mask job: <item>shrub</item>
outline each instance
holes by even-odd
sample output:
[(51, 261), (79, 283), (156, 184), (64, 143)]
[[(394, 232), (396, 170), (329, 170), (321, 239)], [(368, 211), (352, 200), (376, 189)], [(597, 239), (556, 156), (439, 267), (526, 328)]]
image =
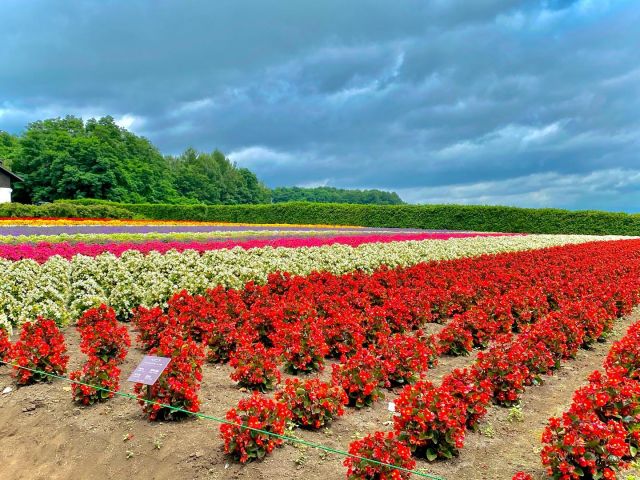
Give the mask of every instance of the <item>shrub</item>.
[(586, 298), (579, 301), (568, 302), (561, 304), (561, 309), (563, 313), (576, 322), (580, 326), (584, 333), (583, 342), (583, 347), (589, 347), (595, 342), (603, 339), (610, 331), (613, 325), (614, 317), (607, 314), (606, 310), (601, 306), (602, 302), (596, 301)]
[(37, 206), (17, 203), (9, 203), (0, 205), (0, 217), (26, 217), (49, 218), (54, 217), (77, 218), (132, 218), (133, 214), (126, 209), (121, 207), (117, 204), (109, 205), (78, 205), (69, 203), (57, 202)]
[(283, 389), (275, 392), (275, 398), (286, 404), (292, 416), (293, 421), (301, 427), (311, 429), (318, 429), (328, 425), (334, 418), (344, 414), (343, 405), (348, 404), (348, 399), (343, 389), (321, 381), (317, 379), (309, 379), (304, 381), (297, 379), (287, 379)]
[(168, 329), (171, 323), (169, 316), (165, 314), (160, 307), (156, 307), (149, 309), (141, 306), (133, 310), (132, 315), (132, 321), (138, 331), (137, 340), (145, 350), (148, 350), (157, 347), (164, 331)]
[(530, 474), (520, 471), (519, 470), (512, 478), (512, 480), (533, 480), (533, 478)]
[(578, 415), (585, 415), (593, 411), (604, 423), (610, 420), (620, 422), (628, 432), (627, 441), (635, 453), (640, 445), (640, 383), (624, 376), (624, 368), (617, 371), (610, 371), (607, 376), (598, 371), (594, 371), (589, 378), (589, 384), (577, 390), (574, 395), (572, 405), (569, 412)]
[(14, 368), (18, 384), (25, 385), (36, 382), (51, 381), (52, 377), (43, 373), (23, 369), (23, 367), (56, 375), (62, 375), (66, 372), (66, 368), (69, 358), (66, 354), (67, 349), (64, 341), (64, 337), (53, 320), (49, 320), (40, 317), (34, 322), (27, 322), (23, 324), (19, 338), (12, 350), (12, 356), (16, 364)]
[(583, 343), (585, 336), (584, 331), (575, 319), (569, 317), (562, 312), (558, 311), (553, 311), (534, 325), (531, 331), (534, 336), (548, 348), (556, 360), (574, 358), (578, 350)]
[[(171, 420), (186, 416), (185, 412), (199, 412), (199, 404), (198, 393), (202, 379), (202, 365), (204, 361), (204, 350), (191, 339), (185, 339), (178, 335), (172, 335), (168, 334), (161, 337), (159, 345), (151, 350), (149, 354), (153, 355), (172, 358), (170, 362), (154, 385), (148, 386), (139, 383), (135, 384), (134, 389), (144, 413), (148, 416), (149, 420), (164, 419)], [(178, 408), (185, 411), (178, 411), (173, 408)]]
[(112, 323), (116, 323), (117, 321), (116, 315), (114, 310), (102, 303), (100, 306), (86, 310), (78, 320), (76, 324), (76, 329), (80, 332), (86, 329), (94, 329), (98, 323), (106, 321)]
[(392, 432), (386, 434), (382, 432), (375, 432), (360, 440), (352, 442), (349, 447), (349, 454), (362, 458), (347, 457), (343, 464), (348, 468), (347, 479), (352, 480), (404, 480), (410, 478), (410, 473), (392, 467), (370, 462), (364, 459), (369, 459), (410, 470), (414, 468), (416, 463), (411, 457), (411, 450), (402, 442), (398, 441)]
[[(94, 358), (85, 363), (81, 371), (74, 371), (70, 373), (70, 379), (79, 381), (86, 385), (76, 383), (72, 383), (72, 392), (73, 400), (83, 405), (90, 405), (98, 402), (102, 402), (114, 396), (114, 392), (119, 391), (119, 382), (120, 370), (113, 362), (104, 362), (98, 359)], [(104, 388), (105, 390), (95, 389), (91, 385)]]
[(349, 400), (348, 405), (358, 408), (362, 408), (370, 405), (376, 400), (382, 396), (380, 386), (384, 379), (384, 375), (381, 364), (371, 350), (363, 348), (343, 363), (339, 365), (333, 365), (332, 377), (334, 384), (340, 385), (345, 391)]
[(544, 382), (542, 374), (552, 374), (554, 369), (560, 367), (560, 360), (554, 357), (553, 353), (548, 349), (544, 342), (528, 332), (521, 334), (517, 341), (519, 346), (514, 348), (519, 348), (522, 353), (522, 365), (528, 369), (528, 375), (525, 381), (525, 385), (539, 385)]
[(326, 342), (329, 348), (329, 356), (340, 359), (341, 362), (345, 361), (347, 357), (351, 356), (360, 349), (361, 349), (366, 339), (363, 328), (360, 322), (362, 316), (353, 309), (348, 308), (338, 312), (333, 312), (322, 320), (321, 323)]
[(382, 342), (391, 335), (392, 331), (389, 320), (390, 314), (385, 307), (375, 305), (365, 307), (362, 325), (366, 340), (367, 345), (376, 345)]
[(203, 342), (207, 347), (206, 353), (208, 362), (213, 363), (225, 363), (229, 360), (231, 353), (236, 349), (237, 337), (238, 333), (234, 321), (223, 318), (212, 323), (212, 328), (204, 334)]
[(236, 351), (232, 353), (230, 360), (230, 365), (234, 370), (230, 376), (232, 380), (238, 382), (239, 386), (263, 392), (273, 389), (281, 380), (281, 376), (274, 359), (276, 356), (272, 350), (268, 350), (260, 343), (243, 343), (238, 346)]
[(237, 407), (228, 411), (225, 417), (229, 424), (222, 424), (220, 428), (221, 436), (224, 442), (224, 451), (243, 463), (255, 460), (262, 460), (265, 456), (273, 451), (275, 447), (282, 445), (283, 440), (274, 436), (242, 427), (248, 427), (280, 435), (284, 434), (287, 422), (291, 417), (287, 408), (283, 403), (274, 401), (255, 392), (250, 398), (240, 400)]
[(460, 400), (456, 398), (444, 388), (437, 388), (427, 381), (421, 381), (413, 385), (406, 386), (401, 392), (395, 403), (397, 414), (394, 418), (394, 429), (399, 439), (409, 445), (414, 455), (432, 461), (438, 458), (452, 458), (463, 445), (465, 432), (465, 407)]
[(172, 323), (184, 330), (184, 335), (188, 336), (197, 342), (202, 342), (204, 337), (212, 330), (214, 322), (217, 321), (215, 309), (207, 301), (205, 297), (198, 295), (190, 295), (186, 290), (182, 290), (171, 297), (168, 302), (167, 314)]
[[(127, 210), (133, 214), (153, 219), (172, 220), (200, 220), (257, 223), (289, 223), (355, 225), (375, 227), (388, 227), (536, 233), (601, 234), (640, 235), (640, 219), (634, 214), (593, 211), (572, 211), (556, 209), (536, 209), (496, 206), (446, 205), (396, 205), (392, 206), (370, 205), (325, 204), (298, 202), (256, 205), (177, 205), (155, 204), (121, 204), (111, 202), (105, 205)], [(12, 216), (10, 211), (12, 204), (5, 204), (0, 209), (0, 216)], [(90, 214), (94, 217), (102, 215)]]

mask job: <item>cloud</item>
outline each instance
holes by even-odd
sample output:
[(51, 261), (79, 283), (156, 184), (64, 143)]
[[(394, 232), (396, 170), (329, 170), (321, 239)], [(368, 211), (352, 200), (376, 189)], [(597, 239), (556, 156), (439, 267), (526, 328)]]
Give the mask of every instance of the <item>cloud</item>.
[[(449, 185), (427, 188), (404, 189), (399, 191), (402, 196), (413, 203), (454, 203), (463, 204), (508, 205), (532, 207), (551, 207), (577, 209), (615, 209), (621, 196), (628, 196), (637, 206), (640, 199), (640, 170), (607, 169), (583, 174), (566, 175), (553, 172), (543, 173), (497, 181), (491, 181), (462, 185)], [(634, 206), (630, 211), (640, 211), (640, 207)]]
[[(110, 114), (123, 126), (151, 139), (165, 153), (176, 153), (190, 146), (204, 150), (221, 149), (240, 165), (254, 169), (269, 186), (326, 184), (339, 187), (380, 188), (404, 192), (408, 200), (423, 200), (431, 195), (443, 202), (450, 186), (515, 185), (528, 192), (491, 193), (491, 202), (525, 204), (553, 201), (579, 208), (601, 200), (603, 208), (634, 210), (634, 195), (609, 196), (610, 183), (594, 182), (598, 192), (581, 193), (559, 179), (588, 179), (603, 172), (632, 172), (637, 168), (640, 149), (640, 55), (639, 4), (630, 1), (546, 0), (409, 1), (333, 0), (311, 3), (292, 0), (269, 1), (173, 2), (163, 0), (111, 3), (86, 1), (54, 5), (44, 1), (9, 0), (0, 4), (3, 26), (0, 37), (0, 129), (18, 132), (32, 120), (67, 114), (87, 116)], [(488, 194), (465, 191), (450, 198), (482, 201)], [(557, 188), (551, 192), (543, 180), (524, 183), (522, 179), (550, 179)]]

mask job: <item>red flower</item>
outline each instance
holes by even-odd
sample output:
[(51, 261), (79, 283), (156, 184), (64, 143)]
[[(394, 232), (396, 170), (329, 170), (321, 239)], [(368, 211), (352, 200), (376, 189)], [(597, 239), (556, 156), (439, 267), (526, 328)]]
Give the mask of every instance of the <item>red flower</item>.
[[(69, 376), (71, 380), (76, 380), (84, 384), (72, 383), (72, 394), (74, 401), (84, 405), (90, 405), (94, 403), (101, 402), (113, 397), (115, 392), (119, 391), (119, 382), (120, 370), (114, 363), (106, 362), (93, 358), (86, 363), (81, 371), (77, 371), (71, 372)], [(100, 387), (105, 389), (103, 390), (93, 387)]]
[(346, 393), (349, 399), (348, 405), (360, 408), (371, 405), (376, 400), (381, 397), (380, 385), (384, 382), (384, 375), (381, 364), (376, 357), (373, 351), (366, 349), (361, 349), (354, 355), (348, 359), (342, 364), (333, 366), (332, 377), (334, 383), (341, 386)]
[(404, 443), (400, 441), (391, 433), (375, 432), (360, 440), (352, 442), (349, 447), (349, 453), (360, 458), (350, 457), (345, 458), (344, 465), (348, 468), (347, 475), (347, 480), (405, 480), (410, 478), (410, 473), (405, 471), (371, 462), (366, 460), (372, 460), (404, 469), (411, 470), (415, 467), (416, 463), (411, 457), (411, 449)]
[(13, 347), (11, 355), (17, 365), (14, 369), (18, 384), (25, 385), (36, 382), (50, 382), (52, 377), (43, 373), (28, 370), (19, 367), (26, 367), (30, 369), (57, 375), (62, 375), (66, 372), (66, 368), (69, 358), (66, 354), (66, 347), (63, 334), (59, 330), (54, 321), (40, 317), (34, 322), (27, 322), (23, 324), (19, 339)]
[[(149, 354), (153, 355), (172, 358), (167, 367), (154, 385), (148, 386), (138, 383), (134, 384), (134, 390), (144, 413), (148, 416), (149, 420), (164, 419), (170, 420), (184, 416), (189, 412), (199, 412), (199, 404), (198, 393), (202, 379), (202, 365), (204, 361), (204, 350), (191, 339), (185, 339), (178, 335), (167, 334), (160, 337), (159, 345), (151, 350)], [(181, 410), (173, 410), (177, 407)]]
[(12, 354), (12, 346), (7, 332), (4, 328), (0, 327), (0, 361), (10, 362)]
[(432, 461), (438, 458), (452, 458), (463, 445), (465, 433), (465, 404), (459, 399), (452, 395), (446, 387), (437, 388), (427, 381), (421, 381), (413, 385), (406, 386), (401, 392), (395, 403), (397, 414), (394, 418), (394, 429), (399, 439), (409, 446), (414, 455)]
[(334, 418), (344, 414), (343, 406), (349, 401), (342, 388), (331, 385), (318, 379), (310, 379), (303, 381), (296, 379), (287, 379), (284, 388), (275, 393), (275, 398), (286, 404), (292, 415), (293, 421), (301, 427), (311, 429), (318, 429), (328, 425)]
[(103, 362), (113, 362), (116, 364), (122, 363), (126, 357), (129, 348), (131, 343), (126, 326), (121, 326), (116, 319), (115, 311), (111, 308), (102, 305), (96, 309), (91, 309), (86, 311), (78, 322), (76, 327), (79, 332), (81, 337), (80, 350), (91, 358), (96, 357)]
[[(283, 440), (268, 434), (255, 430), (261, 430), (280, 435), (284, 434), (287, 421), (291, 418), (291, 414), (283, 403), (271, 400), (256, 392), (255, 392), (250, 398), (240, 400), (237, 407), (228, 411), (225, 417), (229, 424), (221, 424), (220, 429), (221, 436), (224, 441), (224, 447), (225, 453), (230, 454), (242, 463), (257, 460), (261, 460), (278, 446), (282, 445)], [(241, 427), (251, 427), (253, 430)]]
[(245, 341), (239, 344), (236, 351), (231, 354), (230, 365), (235, 369), (231, 374), (231, 379), (239, 383), (240, 386), (264, 392), (268, 390), (272, 390), (276, 385), (280, 383), (281, 376), (274, 359), (276, 358), (275, 352), (267, 350), (261, 343), (250, 343)]
[(395, 334), (381, 342), (377, 349), (378, 358), (382, 365), (383, 373), (387, 387), (414, 383), (425, 372), (437, 363), (437, 350), (432, 336), (421, 335), (415, 336), (404, 334)]

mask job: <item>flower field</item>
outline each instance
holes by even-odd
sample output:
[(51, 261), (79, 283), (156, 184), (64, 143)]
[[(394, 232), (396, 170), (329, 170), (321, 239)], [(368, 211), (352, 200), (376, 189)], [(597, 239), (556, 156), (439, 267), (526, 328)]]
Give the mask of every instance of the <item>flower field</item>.
[[(0, 397), (0, 420), (11, 427), (0, 443), (0, 465), (20, 465), (11, 452), (20, 441), (35, 444), (25, 461), (44, 471), (52, 466), (44, 452), (56, 449), (83, 459), (84, 467), (75, 462), (57, 464), (60, 477), (88, 474), (90, 466), (115, 477), (140, 470), (157, 478), (345, 478), (352, 479), (457, 478), (553, 479), (624, 478), (620, 472), (632, 466), (640, 441), (640, 325), (633, 309), (640, 301), (640, 240), (627, 237), (552, 235), (515, 235), (335, 227), (226, 225), (228, 231), (87, 233), (76, 229), (101, 222), (42, 219), (11, 224), (7, 218), (3, 226), (15, 230), (0, 241), (0, 323), (0, 357), (14, 366), (0, 367), (0, 387), (21, 387)], [(170, 364), (151, 388), (124, 381), (143, 355), (170, 357)], [(54, 231), (48, 242), (24, 229), (69, 227), (67, 232)], [(59, 432), (51, 438), (37, 432), (56, 426)], [(188, 226), (147, 223), (144, 228)], [(71, 379), (71, 385), (51, 378), (50, 374)], [(135, 222), (113, 221), (123, 227)]]

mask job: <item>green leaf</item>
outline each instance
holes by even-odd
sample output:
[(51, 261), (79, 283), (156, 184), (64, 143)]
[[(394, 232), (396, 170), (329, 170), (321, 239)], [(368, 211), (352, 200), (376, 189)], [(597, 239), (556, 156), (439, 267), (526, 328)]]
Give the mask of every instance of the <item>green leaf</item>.
[(426, 452), (426, 456), (428, 461), (433, 461), (437, 458), (437, 454), (433, 449), (429, 448), (427, 448)]

